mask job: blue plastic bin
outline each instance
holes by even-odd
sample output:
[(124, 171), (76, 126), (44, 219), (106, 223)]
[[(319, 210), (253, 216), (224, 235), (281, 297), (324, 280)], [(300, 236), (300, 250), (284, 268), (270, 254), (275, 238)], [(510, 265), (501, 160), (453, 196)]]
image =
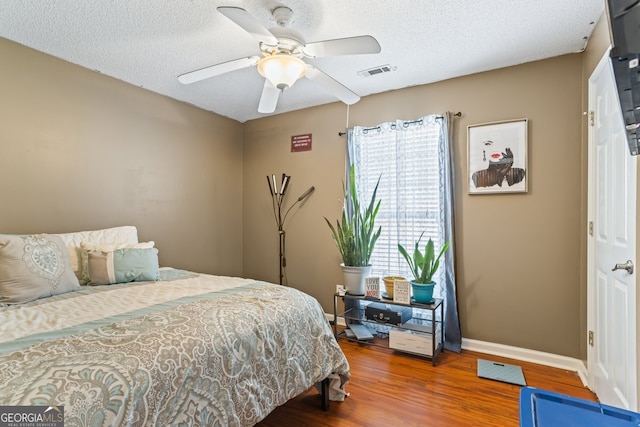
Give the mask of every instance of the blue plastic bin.
[(622, 409), (557, 393), (529, 387), (522, 387), (520, 395), (520, 427), (582, 427), (586, 426), (609, 427), (621, 427), (640, 426), (640, 414)]

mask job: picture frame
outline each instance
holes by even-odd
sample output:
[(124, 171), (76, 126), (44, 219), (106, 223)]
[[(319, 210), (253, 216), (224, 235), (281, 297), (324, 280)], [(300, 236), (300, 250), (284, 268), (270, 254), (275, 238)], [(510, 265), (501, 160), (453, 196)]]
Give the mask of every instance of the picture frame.
[(468, 125), (468, 194), (524, 193), (528, 192), (529, 177), (528, 158), (528, 118), (517, 119), (472, 125)]
[(380, 293), (380, 278), (375, 276), (371, 277), (365, 277), (365, 298), (370, 297), (368, 298), (380, 299), (381, 294)]
[(394, 283), (394, 292), (393, 301), (397, 303), (406, 304), (411, 304), (411, 288), (410, 281), (406, 280), (396, 280)]

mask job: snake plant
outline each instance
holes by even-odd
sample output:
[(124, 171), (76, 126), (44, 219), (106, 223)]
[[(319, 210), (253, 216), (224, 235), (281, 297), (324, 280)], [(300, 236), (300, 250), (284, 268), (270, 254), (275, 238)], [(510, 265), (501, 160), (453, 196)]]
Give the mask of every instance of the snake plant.
[(375, 244), (381, 233), (381, 226), (375, 231), (375, 219), (379, 211), (380, 201), (375, 201), (380, 178), (377, 182), (368, 205), (361, 205), (357, 193), (355, 179), (355, 166), (351, 165), (349, 173), (349, 181), (348, 188), (343, 182), (344, 201), (341, 219), (336, 221), (335, 227), (325, 216), (325, 220), (330, 228), (333, 239), (342, 257), (345, 266), (363, 267), (369, 265), (371, 255), (374, 249)]
[(419, 245), (424, 233), (424, 231), (416, 243), (412, 256), (410, 256), (406, 249), (400, 244), (398, 244), (398, 249), (408, 264), (414, 276), (414, 282), (416, 283), (427, 284), (432, 282), (433, 276), (439, 267), (440, 259), (449, 246), (449, 242), (446, 242), (441, 249), (437, 257), (435, 255), (434, 243), (430, 237), (425, 247), (424, 253), (420, 252)]

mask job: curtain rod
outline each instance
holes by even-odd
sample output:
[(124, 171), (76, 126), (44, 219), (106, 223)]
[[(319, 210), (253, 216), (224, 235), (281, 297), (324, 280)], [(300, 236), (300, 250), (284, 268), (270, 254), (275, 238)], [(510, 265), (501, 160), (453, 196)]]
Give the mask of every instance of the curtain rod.
[[(461, 117), (462, 113), (458, 111), (452, 115), (455, 117)], [(342, 136), (346, 135), (346, 132), (338, 132), (338, 136), (342, 137)], [(407, 123), (416, 123), (420, 120), (415, 120), (417, 121), (411, 121)], [(379, 128), (377, 127), (372, 127), (374, 128), (368, 128), (371, 130)], [(439, 115), (441, 116), (436, 116), (436, 118), (443, 118), (443, 116)]]

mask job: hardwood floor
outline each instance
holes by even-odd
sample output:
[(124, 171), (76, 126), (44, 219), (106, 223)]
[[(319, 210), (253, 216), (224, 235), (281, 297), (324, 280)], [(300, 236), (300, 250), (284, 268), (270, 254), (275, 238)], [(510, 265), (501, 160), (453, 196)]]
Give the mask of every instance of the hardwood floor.
[(331, 402), (329, 412), (319, 410), (320, 394), (313, 388), (278, 408), (257, 426), (338, 426), (342, 427), (361, 426), (407, 427), (414, 426), (476, 426), (519, 427), (519, 394), (522, 387), (477, 377), (477, 358), (517, 365), (522, 367), (527, 385), (595, 401), (595, 395), (583, 385), (576, 373), (569, 371), (463, 350), (461, 354), (443, 351), (434, 368), (428, 360), (382, 348), (340, 340), (340, 344), (350, 363), (352, 378), (346, 388), (350, 395), (344, 402)]

